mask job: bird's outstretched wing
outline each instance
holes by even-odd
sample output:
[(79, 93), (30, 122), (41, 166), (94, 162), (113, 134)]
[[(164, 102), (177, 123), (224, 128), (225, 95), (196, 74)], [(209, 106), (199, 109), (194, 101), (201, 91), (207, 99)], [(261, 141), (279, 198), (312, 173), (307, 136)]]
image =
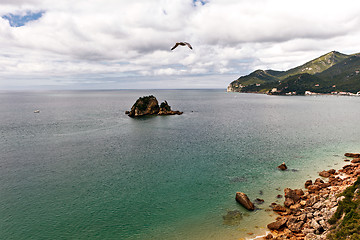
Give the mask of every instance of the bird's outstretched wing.
[(171, 49), (172, 50), (174, 50), (179, 44), (180, 43), (176, 43)]
[(185, 42), (184, 43), (191, 49), (193, 49), (191, 45), (189, 43)]

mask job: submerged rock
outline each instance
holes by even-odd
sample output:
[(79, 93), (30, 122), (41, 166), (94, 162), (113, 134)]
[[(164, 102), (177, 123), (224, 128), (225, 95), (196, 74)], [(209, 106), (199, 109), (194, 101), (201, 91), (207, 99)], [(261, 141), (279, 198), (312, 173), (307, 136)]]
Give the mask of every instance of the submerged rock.
[(223, 223), (226, 225), (231, 225), (229, 226), (237, 225), (239, 224), (243, 217), (241, 212), (238, 210), (234, 210), (232, 211), (228, 211), (226, 215), (223, 216)]
[(247, 180), (247, 178), (243, 177), (234, 177), (230, 179), (230, 182), (235, 183), (242, 182), (246, 182)]
[(254, 202), (257, 204), (263, 204), (264, 203), (264, 199), (256, 198)]
[(255, 210), (255, 207), (253, 203), (251, 202), (246, 194), (241, 192), (237, 192), (236, 195), (236, 201), (238, 202), (248, 210), (252, 211)]

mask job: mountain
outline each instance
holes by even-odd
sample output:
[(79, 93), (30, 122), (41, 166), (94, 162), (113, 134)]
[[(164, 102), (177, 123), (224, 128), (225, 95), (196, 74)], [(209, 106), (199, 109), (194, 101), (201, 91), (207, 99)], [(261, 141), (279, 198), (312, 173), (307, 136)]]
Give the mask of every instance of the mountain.
[(349, 57), (341, 62), (326, 70), (316, 75), (327, 82), (337, 86), (333, 89), (336, 91), (346, 91), (354, 93), (360, 91), (360, 54), (354, 54)]
[(333, 52), (328, 53), (306, 63), (298, 67), (296, 67), (285, 72), (285, 74), (281, 77), (284, 79), (290, 76), (291, 76), (304, 73), (315, 74), (322, 72), (335, 65), (340, 62), (349, 57), (349, 55), (346, 55), (335, 51), (331, 51)]
[(325, 54), (302, 65), (285, 71), (263, 70), (257, 70), (230, 83), (228, 87), (228, 91), (233, 92), (251, 92), (277, 94), (283, 94), (290, 93), (303, 94), (307, 91), (319, 93), (328, 93), (336, 91), (341, 92), (350, 92), (355, 93), (360, 91), (360, 54), (347, 55), (334, 51)]

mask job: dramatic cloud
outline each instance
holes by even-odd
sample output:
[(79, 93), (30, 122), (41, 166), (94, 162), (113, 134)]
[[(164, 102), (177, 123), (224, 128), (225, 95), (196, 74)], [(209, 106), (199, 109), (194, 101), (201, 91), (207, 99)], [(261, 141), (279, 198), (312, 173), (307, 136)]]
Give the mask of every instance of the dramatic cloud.
[[(139, 0), (135, 1), (121, 0), (79, 0), (75, 1), (65, 0), (60, 1), (46, 0), (12, 0), (0, 2), (0, 42), (2, 49), (0, 56), (0, 89), (39, 88), (226, 88), (227, 84), (241, 75), (247, 74), (259, 68), (283, 70), (305, 62), (333, 50), (348, 53), (360, 52), (360, 16), (360, 2), (353, 0), (346, 1), (274, 0)], [(169, 51), (176, 41), (188, 41), (194, 46), (193, 50), (183, 47)]]

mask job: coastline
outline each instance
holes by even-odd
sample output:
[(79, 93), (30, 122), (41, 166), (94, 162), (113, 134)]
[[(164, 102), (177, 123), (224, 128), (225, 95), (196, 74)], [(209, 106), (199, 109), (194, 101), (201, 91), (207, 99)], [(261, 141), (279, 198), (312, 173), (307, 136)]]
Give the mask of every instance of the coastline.
[(331, 96), (350, 97), (359, 97), (360, 95), (360, 93), (356, 93), (356, 94), (349, 92), (330, 93), (322, 93), (312, 92), (301, 94), (292, 93), (282, 94), (275, 94), (264, 92), (258, 92), (248, 91), (244, 92), (234, 91), (227, 91), (229, 94), (229, 92), (234, 93), (242, 93), (253, 94), (257, 94), (273, 96)]
[[(313, 182), (310, 180), (306, 180), (305, 185), (305, 189), (292, 189), (288, 188), (284, 189), (285, 201), (283, 205), (275, 203), (271, 204), (274, 212), (278, 214), (276, 221), (268, 224), (268, 230), (265, 234), (246, 239), (283, 239), (306, 240), (314, 239), (323, 240), (327, 239), (327, 235), (330, 233), (332, 225), (328, 222), (336, 212), (339, 204), (345, 197), (340, 195), (349, 187), (354, 185), (360, 174), (360, 163), (359, 154), (352, 154), (346, 153), (344, 162), (352, 162), (337, 170), (333, 169), (325, 170), (319, 173), (319, 177)], [(333, 219), (333, 224), (335, 223)]]

